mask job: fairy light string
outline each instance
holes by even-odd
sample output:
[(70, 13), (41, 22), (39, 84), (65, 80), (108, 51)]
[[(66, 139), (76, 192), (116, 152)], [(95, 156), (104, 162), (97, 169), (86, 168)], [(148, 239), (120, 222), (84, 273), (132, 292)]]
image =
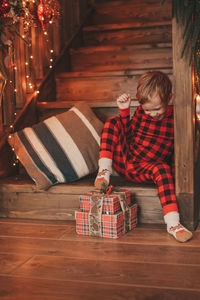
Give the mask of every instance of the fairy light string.
[[(55, 52), (51, 42), (49, 32), (52, 32), (52, 26), (55, 20), (60, 17), (60, 8), (57, 0), (24, 0), (20, 1), (10, 0), (2, 0), (0, 3), (0, 31), (3, 33), (8, 34), (4, 43), (9, 48), (14, 47), (14, 40), (11, 37), (15, 31), (16, 35), (15, 38), (21, 38), (24, 42), (24, 72), (25, 80), (24, 84), (26, 92), (35, 95), (39, 94), (37, 87), (34, 62), (38, 59), (33, 53), (31, 28), (33, 28), (42, 34), (44, 46), (46, 50), (47, 60), (47, 68), (53, 68), (54, 58)], [(7, 72), (14, 75), (9, 80), (9, 84), (13, 86), (14, 95), (13, 96), (16, 100), (18, 91), (15, 78), (16, 78), (18, 70), (14, 53), (12, 53), (10, 60), (10, 64), (5, 66), (5, 73)], [(13, 120), (13, 124), (10, 125), (10, 131), (9, 138), (12, 138), (12, 134), (14, 131), (14, 121), (18, 113), (14, 112)], [(12, 166), (16, 166), (20, 158), (16, 156)], [(11, 27), (7, 22), (8, 20), (13, 22)], [(0, 36), (0, 43), (1, 41), (2, 34)], [(21, 31), (17, 31), (19, 27)], [(9, 33), (10, 29), (12, 33)], [(15, 150), (13, 147), (13, 153)]]

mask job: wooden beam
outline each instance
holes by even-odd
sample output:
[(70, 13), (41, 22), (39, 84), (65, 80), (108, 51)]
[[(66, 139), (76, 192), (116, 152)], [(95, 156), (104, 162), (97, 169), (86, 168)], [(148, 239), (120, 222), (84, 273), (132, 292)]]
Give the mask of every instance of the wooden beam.
[(174, 124), (175, 136), (175, 187), (181, 215), (183, 223), (187, 223), (189, 227), (194, 227), (197, 221), (197, 219), (194, 214), (195, 209), (194, 188), (194, 121), (195, 115), (193, 102), (192, 79), (192, 69), (188, 62), (188, 56), (186, 55), (181, 59), (181, 53), (183, 46), (183, 33), (184, 27), (180, 21), (178, 24), (174, 18), (172, 24), (173, 55), (174, 88), (174, 99), (175, 115), (174, 119), (175, 125)]

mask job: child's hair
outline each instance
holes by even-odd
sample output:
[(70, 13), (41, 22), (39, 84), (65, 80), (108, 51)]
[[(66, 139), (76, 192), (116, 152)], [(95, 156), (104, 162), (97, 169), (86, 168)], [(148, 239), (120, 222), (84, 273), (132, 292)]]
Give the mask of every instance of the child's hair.
[(172, 91), (172, 84), (168, 76), (162, 72), (158, 71), (151, 71), (145, 73), (139, 78), (136, 97), (140, 104), (143, 104), (150, 100), (151, 98), (154, 94), (158, 94), (162, 102), (167, 104), (171, 93)]

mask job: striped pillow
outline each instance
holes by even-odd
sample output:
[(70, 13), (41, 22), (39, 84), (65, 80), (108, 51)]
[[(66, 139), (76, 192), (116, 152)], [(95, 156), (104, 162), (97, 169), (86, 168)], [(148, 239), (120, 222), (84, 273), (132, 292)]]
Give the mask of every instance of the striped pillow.
[(104, 124), (99, 120), (90, 108), (86, 103), (82, 103), (73, 107), (69, 110), (65, 112), (49, 118), (31, 127), (28, 127), (20, 131), (10, 135), (8, 141), (29, 175), (35, 182), (38, 189), (42, 190), (46, 190), (52, 185), (59, 183), (67, 183), (72, 182), (97, 170), (98, 164), (98, 157), (100, 142), (100, 135)]

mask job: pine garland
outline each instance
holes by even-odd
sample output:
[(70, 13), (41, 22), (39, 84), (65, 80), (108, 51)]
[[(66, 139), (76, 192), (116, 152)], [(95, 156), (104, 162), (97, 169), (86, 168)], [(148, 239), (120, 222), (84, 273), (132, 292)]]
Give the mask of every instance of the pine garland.
[[(200, 0), (172, 0), (172, 17), (176, 19), (177, 23), (182, 22), (185, 27), (183, 35), (184, 43), (181, 55), (183, 58), (190, 45), (189, 64), (190, 66), (193, 60), (194, 62), (194, 68), (196, 73), (198, 77), (198, 86), (200, 91)], [(166, 0), (162, 0), (160, 5), (164, 5), (165, 1)]]

